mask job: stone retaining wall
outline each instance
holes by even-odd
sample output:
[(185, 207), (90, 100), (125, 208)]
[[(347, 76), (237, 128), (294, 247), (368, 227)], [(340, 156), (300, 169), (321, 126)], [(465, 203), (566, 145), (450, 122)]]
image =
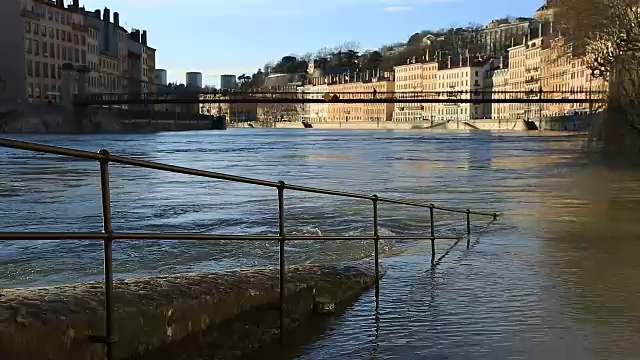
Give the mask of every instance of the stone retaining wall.
[[(214, 358), (234, 358), (278, 338), (276, 315), (279, 296), (277, 267), (231, 271), (211, 274), (188, 274), (134, 279), (114, 282), (114, 334), (117, 340), (114, 359), (192, 359), (201, 358), (202, 352), (214, 349), (222, 355)], [(92, 282), (79, 284), (40, 288), (0, 290), (0, 359), (12, 360), (31, 359), (104, 359), (104, 346), (87, 342), (88, 335), (103, 335), (103, 283)], [(327, 296), (338, 304), (351, 301), (374, 283), (373, 264), (357, 264), (292, 266), (287, 269), (287, 327), (294, 327), (312, 313), (314, 288), (317, 296)], [(247, 331), (246, 337), (241, 331), (228, 332), (224, 330), (238, 325), (242, 321), (239, 328)], [(205, 343), (218, 343), (215, 347), (204, 347)]]

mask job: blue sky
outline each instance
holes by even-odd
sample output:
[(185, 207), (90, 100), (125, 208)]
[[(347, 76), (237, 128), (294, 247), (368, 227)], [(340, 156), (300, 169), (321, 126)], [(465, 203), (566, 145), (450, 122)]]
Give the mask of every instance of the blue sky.
[(285, 55), (313, 52), (323, 47), (339, 45), (348, 41), (358, 42), (363, 49), (376, 48), (384, 44), (407, 40), (410, 35), (421, 30), (442, 28), (471, 22), (485, 24), (492, 20), (506, 15), (531, 16), (544, 0), (182, 0), (81, 0), (88, 10), (109, 8), (120, 13), (121, 24), (130, 31), (132, 27), (149, 30), (149, 45), (157, 49), (157, 67), (167, 69), (169, 81), (184, 82), (186, 71), (202, 71), (204, 84), (218, 85), (220, 73), (249, 74), (269, 61), (275, 61)]

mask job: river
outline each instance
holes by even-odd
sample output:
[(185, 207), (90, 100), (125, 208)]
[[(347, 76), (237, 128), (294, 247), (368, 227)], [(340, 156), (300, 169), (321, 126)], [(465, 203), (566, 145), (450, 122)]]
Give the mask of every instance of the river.
[[(640, 172), (591, 162), (582, 152), (583, 139), (563, 134), (464, 132), (410, 132), (232, 129), (222, 132), (192, 132), (131, 135), (57, 136), (15, 136), (19, 139), (94, 151), (105, 148), (116, 154), (184, 166), (317, 187), (377, 194), (382, 196), (504, 213), (498, 222), (487, 226), (487, 219), (473, 218), (471, 246), (457, 245), (434, 272), (429, 269), (429, 244), (404, 241), (384, 243), (386, 274), (381, 284), (381, 302), (377, 315), (373, 309), (372, 293), (367, 293), (317, 337), (292, 355), (302, 359), (360, 358), (403, 359), (527, 358), (640, 359), (640, 346), (635, 342), (640, 332)], [(178, 231), (253, 234), (277, 234), (277, 193), (271, 189), (114, 165), (111, 173), (114, 230), (119, 231)], [(100, 231), (101, 221), (98, 165), (91, 162), (0, 148), (0, 231)], [(118, 278), (278, 264), (276, 243), (164, 242), (117, 242), (114, 246), (114, 267)], [(0, 287), (41, 286), (101, 278), (102, 251), (100, 242), (29, 241), (0, 243)], [(364, 234), (371, 231), (371, 203), (286, 192), (287, 232), (294, 234)], [(358, 259), (372, 255), (370, 243), (287, 243), (287, 260), (291, 263), (327, 262)], [(384, 204), (380, 210), (382, 234), (420, 234), (428, 231), (428, 211)], [(437, 234), (452, 235), (464, 233), (464, 217), (436, 213)], [(444, 240), (436, 248), (440, 254), (452, 244)]]

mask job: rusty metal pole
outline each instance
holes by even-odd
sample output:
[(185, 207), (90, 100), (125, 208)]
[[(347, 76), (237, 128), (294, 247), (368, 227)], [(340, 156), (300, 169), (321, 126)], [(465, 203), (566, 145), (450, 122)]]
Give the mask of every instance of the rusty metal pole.
[(280, 307), (279, 305), (280, 341), (284, 343), (285, 310), (285, 274), (286, 276), (285, 268), (286, 264), (285, 259), (285, 243), (286, 239), (285, 230), (285, 219), (284, 196), (285, 185), (284, 181), (278, 181), (278, 198), (279, 220), (279, 237), (280, 235), (279, 244), (279, 287), (280, 295), (279, 299)]
[(430, 203), (429, 207), (430, 211), (430, 221), (431, 243), (431, 263), (432, 267), (435, 266), (435, 236), (434, 215), (434, 205)]
[(379, 299), (380, 287), (379, 280), (380, 282), (379, 269), (379, 237), (378, 214), (378, 196), (373, 194), (373, 222), (374, 238), (374, 246), (375, 280), (375, 298), (376, 310), (379, 306)]
[(103, 231), (107, 237), (104, 240), (104, 269), (105, 313), (104, 330), (105, 332), (103, 341), (106, 347), (106, 359), (111, 360), (113, 357), (113, 351), (112, 346), (114, 342), (113, 335), (112, 303), (113, 289), (112, 249), (112, 232), (111, 211), (110, 196), (109, 173), (109, 152), (103, 149), (98, 152), (105, 157), (100, 162), (102, 214), (103, 216)]

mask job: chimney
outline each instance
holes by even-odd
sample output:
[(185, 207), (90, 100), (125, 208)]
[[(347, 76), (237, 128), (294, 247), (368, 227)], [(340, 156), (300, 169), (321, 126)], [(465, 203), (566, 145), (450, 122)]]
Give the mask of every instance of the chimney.
[[(94, 10), (94, 17), (99, 20), (101, 20), (101, 11), (99, 9), (95, 9), (97, 10)], [(57, 0), (61, 3), (64, 1), (62, 0)]]
[(542, 37), (543, 35), (543, 27), (542, 23), (540, 23), (538, 28), (539, 32), (539, 37)]
[(451, 68), (452, 62), (451, 63), (452, 57), (450, 56), (448, 56), (448, 68)]
[(56, 6), (59, 8), (63, 9), (65, 8), (64, 1), (65, 0), (56, 0)]
[(110, 33), (109, 29), (110, 17), (110, 11), (109, 9), (105, 7), (103, 13), (103, 21), (104, 27), (103, 25), (104, 31), (103, 30), (104, 36), (104, 48), (106, 52), (110, 52)]
[(146, 46), (147, 46), (147, 31), (145, 30), (143, 30), (142, 33), (141, 43)]
[(417, 63), (416, 62), (416, 58), (417, 57), (413, 56), (412, 61), (413, 64)]
[(113, 17), (115, 26), (118, 27), (119, 27), (119, 14), (118, 12), (114, 12)]
[(77, 10), (78, 8), (79, 10), (79, 0), (73, 0), (73, 8)]
[(410, 64), (410, 60), (412, 59), (408, 58), (407, 57), (406, 64)]
[(426, 54), (425, 56), (426, 62), (429, 62), (430, 60), (430, 55), (429, 57), (430, 53), (429, 55), (429, 49), (426, 50)]

